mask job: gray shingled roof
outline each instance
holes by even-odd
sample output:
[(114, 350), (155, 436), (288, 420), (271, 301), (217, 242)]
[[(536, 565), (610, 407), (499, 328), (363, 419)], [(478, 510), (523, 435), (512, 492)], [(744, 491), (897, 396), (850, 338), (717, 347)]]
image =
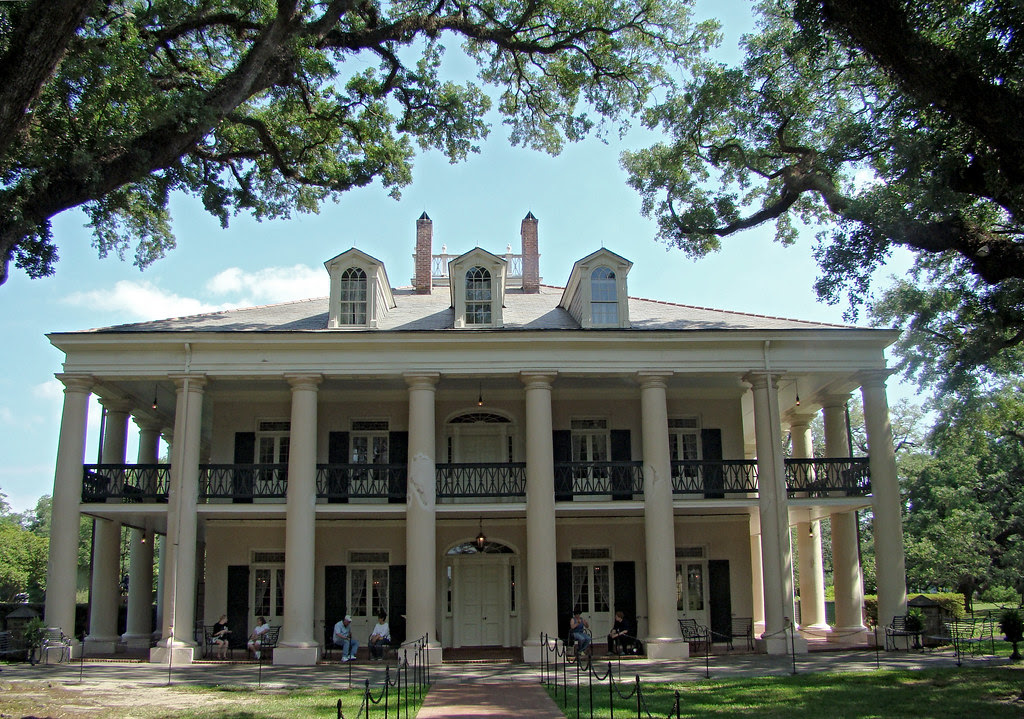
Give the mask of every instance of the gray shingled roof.
[[(227, 332), (328, 331), (328, 297), (108, 327), (89, 332)], [(842, 325), (804, 321), (699, 307), (635, 298), (629, 298), (631, 328), (641, 330), (752, 330), (849, 328)], [(377, 331), (428, 331), (451, 330), (453, 326), (453, 313), (447, 288), (436, 288), (431, 295), (420, 295), (410, 288), (394, 290), (396, 305), (382, 320)], [(538, 294), (525, 294), (520, 290), (506, 291), (503, 330), (557, 330), (578, 329), (579, 325), (569, 313), (558, 306), (563, 288), (542, 286)]]

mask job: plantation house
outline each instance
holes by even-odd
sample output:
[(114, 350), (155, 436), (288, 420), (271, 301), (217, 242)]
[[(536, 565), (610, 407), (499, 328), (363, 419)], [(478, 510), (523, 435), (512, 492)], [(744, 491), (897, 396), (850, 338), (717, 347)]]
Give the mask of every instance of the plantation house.
[[(529, 213), (521, 224), (521, 254), (474, 248), (460, 255), (433, 254), (433, 224), (424, 212), (417, 222), (413, 287), (393, 288), (383, 264), (353, 248), (326, 261), (321, 298), (48, 336), (67, 357), (59, 377), (66, 387), (54, 489), (46, 623), (73, 631), (79, 514), (96, 518), (87, 654), (113, 652), (119, 644), (150, 648), (153, 661), (189, 662), (197, 653), (194, 627), (229, 613), (235, 641), (243, 641), (260, 613), (282, 628), (274, 663), (315, 664), (334, 623), (348, 612), (363, 643), (378, 609), (388, 610), (395, 639), (426, 638), (431, 648), (499, 646), (521, 648), (526, 661), (539, 661), (542, 636), (565, 638), (572, 609), (582, 609), (600, 642), (620, 608), (633, 623), (649, 657), (686, 657), (678, 619), (692, 618), (724, 637), (736, 616), (752, 618), (760, 651), (786, 652), (786, 626), (799, 617), (799, 633), (847, 643), (865, 642), (856, 511), (873, 509), (880, 623), (905, 612), (905, 583), (897, 484), (885, 388), (884, 348), (896, 338), (893, 332), (769, 317), (634, 298), (628, 286), (629, 260), (600, 248), (566, 269), (564, 289), (540, 282), (537, 219)], [(870, 449), (868, 458), (850, 457), (844, 405), (856, 390), (862, 392)], [(820, 523), (830, 520), (836, 615), (831, 627), (825, 620)], [(101, 464), (87, 464), (84, 455), (89, 394), (104, 405)], [(118, 635), (120, 527), (132, 528), (126, 633)], [(824, 412), (823, 458), (814, 456), (809, 426), (817, 411)], [(126, 437), (130, 418), (139, 426), (139, 453), (128, 463)], [(157, 627), (151, 623), (153, 563), (161, 568)], [(169, 465), (158, 463), (159, 436), (171, 446)], [(154, 558), (154, 533), (167, 538)], [(783, 433), (792, 435), (792, 451), (785, 457)], [(801, 561), (794, 567), (791, 527)]]

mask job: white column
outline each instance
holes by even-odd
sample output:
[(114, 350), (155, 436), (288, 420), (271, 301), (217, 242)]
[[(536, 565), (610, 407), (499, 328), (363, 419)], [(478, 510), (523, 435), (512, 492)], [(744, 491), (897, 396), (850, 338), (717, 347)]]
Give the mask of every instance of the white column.
[[(130, 529), (129, 583), (126, 630), (121, 639), (128, 648), (148, 648), (152, 637), (153, 573), (153, 532), (146, 527)], [(137, 463), (141, 465), (154, 465), (158, 463), (160, 427), (158, 422), (136, 417), (135, 422), (139, 428), (139, 443)], [(147, 487), (151, 492), (154, 487)]]
[(175, 665), (191, 663), (196, 646), (193, 635), (194, 627), (196, 583), (197, 510), (203, 390), (206, 381), (204, 376), (190, 374), (173, 376), (177, 391), (174, 443), (172, 447), (171, 476), (168, 501), (168, 527), (163, 599), (164, 610), (161, 643), (150, 652), (151, 662), (167, 663), (170, 659)]
[(892, 435), (884, 381), (890, 373), (883, 371), (865, 374), (862, 389), (865, 423), (869, 448), (869, 464), (871, 477), (874, 536), (876, 555), (876, 575), (879, 625), (888, 625), (894, 616), (906, 614), (906, 577), (901, 514), (901, 505)]
[(556, 539), (552, 429), (552, 384), (556, 376), (554, 372), (525, 372), (520, 376), (525, 388), (526, 436), (526, 559), (527, 631), (523, 646), (524, 662), (539, 663), (542, 657), (541, 636), (546, 635), (552, 639), (558, 639), (558, 620), (555, 600), (557, 580), (555, 547)]
[[(801, 619), (801, 630), (819, 637), (831, 631), (826, 619), (825, 610), (823, 561), (821, 541), (820, 521), (809, 517), (809, 521), (800, 521), (796, 523), (796, 531), (799, 560), (799, 576)], [(798, 415), (791, 421), (790, 428), (792, 443), (792, 457), (800, 459), (810, 459), (814, 457), (810, 424), (812, 416), (806, 415)]]
[(644, 640), (649, 658), (684, 658), (688, 656), (688, 643), (681, 640), (677, 618), (675, 574), (675, 541), (666, 390), (666, 379), (671, 373), (640, 372), (638, 376), (640, 386), (644, 488), (644, 515), (647, 592), (648, 637)]
[[(835, 598), (835, 630), (830, 638), (831, 642), (843, 644), (862, 644), (866, 630), (863, 623), (863, 582), (859, 554), (859, 536), (856, 511), (837, 511), (830, 514), (834, 592)], [(850, 454), (845, 417), (847, 396), (826, 398), (823, 404), (826, 456), (832, 459), (848, 458)]]
[(280, 643), (273, 656), (273, 664), (314, 666), (319, 658), (319, 644), (314, 633), (313, 605), (315, 564), (317, 393), (322, 377), (318, 375), (287, 376), (292, 392), (291, 426), (289, 454), (286, 521), (285, 566), (285, 613)]
[[(752, 385), (757, 456), (759, 513), (760, 518), (765, 621), (765, 631), (759, 642), (768, 653), (787, 653), (790, 648), (786, 629), (794, 618), (794, 586), (784, 462), (782, 454), (781, 427), (777, 394), (777, 378), (767, 373), (753, 371), (743, 379)], [(806, 642), (798, 638), (796, 650), (806, 652)]]
[[(90, 596), (89, 632), (85, 639), (85, 651), (87, 655), (113, 654), (116, 650), (119, 639), (117, 632), (118, 609), (120, 604), (120, 578), (121, 523), (104, 519), (96, 519), (94, 525), (92, 573)], [(101, 458), (102, 464), (125, 465), (127, 436), (130, 404), (117, 400), (101, 399), (101, 403), (106, 411)]]
[(762, 561), (762, 554), (760, 530), (760, 513), (755, 509), (749, 514), (751, 577), (752, 603), (752, 616), (755, 634), (759, 635), (765, 631)]
[[(74, 636), (75, 605), (82, 483), (89, 398), (92, 386), (92, 377), (79, 375), (56, 375), (64, 385), (64, 398), (55, 471), (44, 618), (47, 626), (60, 628), (69, 636)], [(79, 650), (75, 636), (75, 652)]]
[(409, 387), (409, 436), (406, 538), (407, 582), (410, 589), (407, 599), (407, 640), (414, 640), (429, 634), (429, 662), (438, 664), (442, 661), (437, 629), (436, 592), (437, 559), (436, 555), (435, 396), (439, 373), (406, 373), (405, 378)]

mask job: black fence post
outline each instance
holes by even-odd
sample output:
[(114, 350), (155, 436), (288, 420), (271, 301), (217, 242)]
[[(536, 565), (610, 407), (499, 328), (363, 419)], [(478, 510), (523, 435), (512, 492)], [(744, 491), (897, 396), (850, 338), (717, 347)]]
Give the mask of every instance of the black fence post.
[(642, 719), (641, 713), (642, 705), (641, 695), (640, 678), (638, 674), (635, 677), (635, 688), (636, 702), (637, 714), (636, 712), (637, 719)]

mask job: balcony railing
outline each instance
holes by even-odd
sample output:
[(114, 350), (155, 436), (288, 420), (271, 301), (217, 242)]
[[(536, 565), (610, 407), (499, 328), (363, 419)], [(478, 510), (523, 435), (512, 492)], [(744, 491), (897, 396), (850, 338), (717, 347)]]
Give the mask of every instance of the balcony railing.
[(671, 462), (673, 494), (701, 494), (706, 498), (721, 498), (728, 494), (756, 494), (758, 489), (756, 460), (676, 460)]
[(406, 501), (407, 467), (403, 462), (394, 464), (317, 464), (317, 497), (326, 499), (330, 502), (347, 502), (351, 500), (367, 500), (386, 501), (394, 503)]
[(82, 501), (87, 503), (106, 502), (110, 500), (119, 500), (124, 503), (151, 502), (166, 502), (170, 481), (170, 464), (100, 464), (84, 466)]
[(554, 462), (554, 473), (556, 501), (568, 501), (578, 497), (610, 497), (617, 500), (625, 500), (637, 498), (643, 494), (643, 480), (642, 461), (581, 462)]
[(787, 459), (785, 465), (787, 490), (790, 497), (865, 496), (870, 494), (870, 475), (868, 459), (864, 457), (841, 459)]
[[(332, 502), (366, 501), (400, 503), (405, 501), (407, 466), (403, 463), (389, 464), (317, 464), (316, 481), (317, 497)], [(577, 499), (640, 499), (644, 495), (642, 462), (554, 462), (555, 497), (558, 502)], [(121, 502), (167, 502), (171, 465), (101, 464), (84, 466), (82, 497), (84, 503)], [(526, 475), (525, 463), (461, 463), (436, 465), (436, 492), (439, 501), (449, 502), (461, 499), (520, 499), (525, 497)], [(256, 500), (285, 500), (287, 492), (287, 464), (206, 464), (199, 467), (199, 501), (226, 500), (244, 504)], [(863, 458), (787, 459), (785, 463), (787, 493), (791, 499), (870, 495), (869, 460)], [(671, 462), (673, 495), (699, 495), (707, 499), (741, 495), (756, 496), (758, 489), (756, 460), (688, 460)]]
[(442, 500), (464, 498), (482, 498), (525, 497), (526, 477), (526, 464), (521, 463), (474, 463), (440, 464), (436, 465), (437, 488), (437, 499)]

